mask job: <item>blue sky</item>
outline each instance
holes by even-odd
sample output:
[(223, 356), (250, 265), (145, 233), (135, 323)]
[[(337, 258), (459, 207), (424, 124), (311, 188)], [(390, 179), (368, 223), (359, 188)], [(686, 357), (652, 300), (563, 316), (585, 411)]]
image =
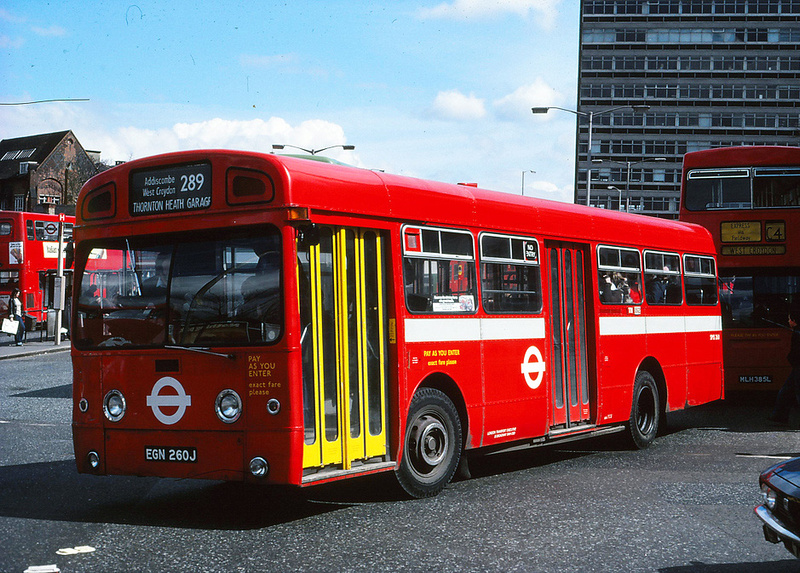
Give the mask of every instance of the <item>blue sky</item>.
[(6, 0), (0, 9), (0, 103), (65, 98), (89, 98), (88, 102), (0, 106), (0, 139), (70, 129), (86, 148), (101, 151), (104, 161), (126, 160), (179, 149), (230, 148), (270, 151), (273, 142), (315, 148), (347, 143), (357, 146), (354, 152), (331, 151), (331, 156), (354, 165), (449, 182), (476, 182), (485, 187), (519, 194), (524, 170), (526, 195), (572, 201), (575, 115), (553, 111), (545, 116), (532, 116), (530, 106), (554, 105), (574, 109), (576, 101), (579, 8), (577, 0), (358, 0), (206, 2), (135, 0), (94, 3), (69, 1)]

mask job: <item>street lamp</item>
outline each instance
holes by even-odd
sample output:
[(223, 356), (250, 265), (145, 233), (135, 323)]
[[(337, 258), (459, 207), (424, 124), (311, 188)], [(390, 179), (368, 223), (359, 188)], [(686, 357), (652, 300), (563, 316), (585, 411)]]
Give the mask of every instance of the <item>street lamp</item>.
[(626, 212), (629, 212), (630, 193), (629, 188), (631, 173), (631, 166), (643, 163), (654, 162), (665, 162), (668, 160), (664, 157), (656, 157), (654, 158), (646, 158), (636, 161), (622, 161), (606, 159), (593, 159), (592, 162), (598, 164), (606, 162), (610, 163), (614, 163), (627, 166), (625, 186), (626, 200)]
[(624, 109), (631, 109), (635, 111), (645, 111), (649, 109), (650, 105), (623, 105), (599, 111), (590, 111), (586, 112), (554, 106), (542, 107), (532, 107), (532, 113), (537, 114), (546, 114), (550, 109), (554, 109), (571, 113), (577, 116), (581, 116), (588, 117), (589, 122), (588, 133), (588, 145), (587, 158), (589, 165), (587, 172), (587, 183), (586, 187), (587, 191), (586, 204), (590, 207), (591, 189), (591, 173), (592, 137), (594, 116), (601, 115)]
[(308, 149), (292, 145), (286, 144), (273, 144), (272, 147), (273, 150), (282, 150), (287, 147), (295, 149), (302, 151), (311, 155), (315, 155), (321, 152), (331, 149), (336, 148), (340, 148), (346, 151), (351, 151), (355, 149), (355, 145), (333, 145), (326, 147), (318, 149)]
[(619, 187), (609, 185), (607, 188), (611, 191), (617, 191), (619, 195), (619, 205), (618, 210), (622, 211), (622, 191)]
[(537, 172), (533, 170), (523, 170), (522, 173), (522, 183), (521, 192), (522, 196), (524, 196), (525, 184), (525, 174), (528, 173), (534, 174)]

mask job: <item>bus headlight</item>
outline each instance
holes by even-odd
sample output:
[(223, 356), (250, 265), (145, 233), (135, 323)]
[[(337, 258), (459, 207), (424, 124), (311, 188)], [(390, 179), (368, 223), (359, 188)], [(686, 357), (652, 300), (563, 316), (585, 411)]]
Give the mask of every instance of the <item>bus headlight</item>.
[(226, 389), (219, 393), (215, 402), (215, 407), (218, 418), (225, 423), (233, 423), (240, 417), (242, 410), (242, 403), (239, 394), (231, 389)]
[(103, 412), (107, 419), (112, 422), (118, 422), (124, 417), (126, 410), (126, 402), (123, 394), (118, 390), (115, 389), (108, 392), (105, 396), (103, 402)]
[(249, 467), (250, 471), (253, 476), (261, 478), (266, 477), (269, 471), (269, 464), (264, 458), (259, 456), (260, 457), (254, 457), (250, 462)]

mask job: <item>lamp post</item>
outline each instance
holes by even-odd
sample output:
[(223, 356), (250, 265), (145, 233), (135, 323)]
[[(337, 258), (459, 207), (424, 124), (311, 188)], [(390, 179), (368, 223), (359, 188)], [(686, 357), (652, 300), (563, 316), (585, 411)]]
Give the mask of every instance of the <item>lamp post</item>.
[(532, 107), (532, 113), (537, 114), (546, 114), (550, 109), (554, 109), (571, 113), (577, 116), (588, 117), (589, 124), (588, 131), (588, 141), (587, 160), (589, 163), (587, 170), (587, 183), (586, 188), (587, 192), (586, 205), (590, 207), (591, 189), (591, 165), (593, 124), (594, 116), (601, 115), (624, 109), (632, 109), (635, 111), (646, 111), (651, 107), (647, 105), (622, 105), (595, 112), (591, 111), (586, 112), (554, 106), (542, 107)]
[(609, 185), (607, 188), (611, 191), (617, 191), (619, 195), (619, 196), (618, 205), (619, 203), (618, 210), (622, 212), (622, 191), (619, 187)]
[(655, 157), (653, 158), (646, 158), (636, 161), (622, 161), (606, 159), (596, 159), (592, 160), (592, 163), (598, 163), (598, 164), (606, 162), (611, 163), (615, 163), (621, 165), (626, 165), (626, 179), (625, 183), (626, 205), (626, 212), (629, 212), (630, 193), (629, 188), (631, 173), (631, 166), (643, 163), (654, 162), (665, 162), (668, 160), (664, 157)]
[(524, 196), (525, 184), (525, 174), (528, 173), (534, 174), (537, 172), (533, 170), (523, 170), (522, 173), (521, 194), (523, 196)]
[(286, 144), (273, 144), (272, 147), (273, 150), (282, 150), (287, 147), (295, 149), (302, 151), (311, 155), (315, 155), (321, 152), (331, 149), (336, 148), (340, 148), (346, 151), (351, 151), (355, 149), (355, 145), (333, 145), (318, 149), (308, 149), (292, 145)]

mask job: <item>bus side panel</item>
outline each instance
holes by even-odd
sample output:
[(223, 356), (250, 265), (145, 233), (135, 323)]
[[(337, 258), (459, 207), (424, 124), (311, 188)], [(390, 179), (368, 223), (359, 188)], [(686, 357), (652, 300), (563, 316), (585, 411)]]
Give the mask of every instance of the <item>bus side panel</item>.
[(549, 424), (547, 402), (550, 379), (546, 366), (550, 361), (544, 340), (490, 340), (483, 343), (486, 410), (485, 432), (482, 438), (482, 445), (489, 446), (509, 440), (542, 436), (546, 433)]
[[(429, 386), (440, 387), (448, 379), (453, 381), (464, 400), (469, 420), (462, 420), (462, 426), (467, 426), (469, 430), (465, 447), (470, 448), (479, 447), (482, 433), (482, 416), (483, 398), (481, 384), (481, 355), (479, 342), (451, 341), (408, 343), (406, 348), (408, 353), (407, 392), (401, 414), (404, 432), (410, 402), (416, 389), (421, 386)], [(430, 319), (431, 329), (436, 329), (439, 319)], [(458, 397), (452, 397), (457, 404)]]
[[(647, 341), (648, 355), (653, 357), (660, 367), (665, 379), (667, 390), (667, 411), (683, 409), (685, 405), (687, 388), (687, 374), (686, 359), (687, 353), (684, 320), (683, 316), (677, 316), (680, 307), (675, 307), (670, 316), (661, 315), (648, 317), (647, 329), (648, 327)], [(664, 403), (664, 397), (660, 396), (661, 402)]]
[(631, 400), (636, 373), (639, 366), (647, 355), (647, 348), (645, 330), (645, 320), (643, 316), (635, 314), (637, 307), (625, 306), (600, 306), (603, 313), (599, 320), (599, 331), (601, 335), (597, 340), (598, 381), (597, 385), (598, 405), (596, 424), (624, 422), (629, 419), (631, 410)]
[[(710, 331), (691, 332), (691, 328), (687, 328), (687, 356), (688, 386), (686, 406), (693, 406), (723, 398), (722, 373), (721, 331)], [(691, 322), (691, 317), (687, 317), (687, 324)]]

